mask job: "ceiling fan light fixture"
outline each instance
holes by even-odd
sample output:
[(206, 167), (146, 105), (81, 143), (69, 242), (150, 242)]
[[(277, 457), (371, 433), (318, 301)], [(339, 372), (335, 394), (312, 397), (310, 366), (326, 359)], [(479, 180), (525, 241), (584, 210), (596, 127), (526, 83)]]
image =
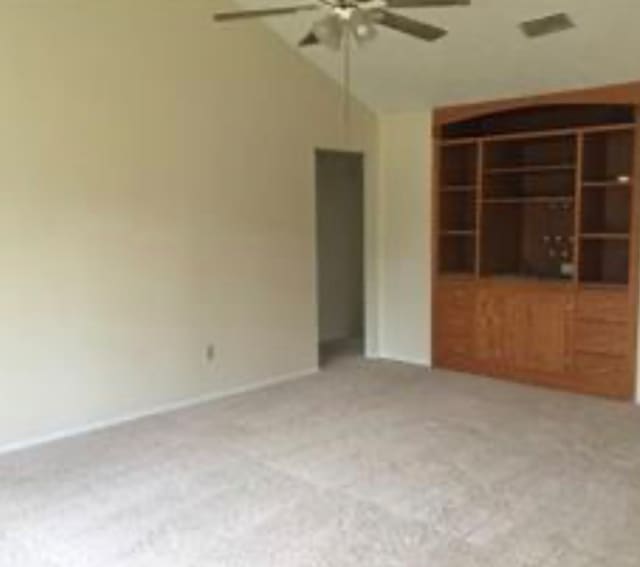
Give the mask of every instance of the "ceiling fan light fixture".
[(312, 27), (312, 32), (316, 37), (320, 43), (333, 50), (339, 50), (342, 44), (343, 30), (343, 25), (344, 25), (339, 17), (335, 15), (330, 15), (316, 22)]
[(375, 24), (375, 19), (372, 12), (367, 12), (360, 10), (355, 10), (352, 15), (349, 21), (349, 25), (352, 34), (358, 43), (362, 44), (374, 40), (377, 36), (377, 30)]

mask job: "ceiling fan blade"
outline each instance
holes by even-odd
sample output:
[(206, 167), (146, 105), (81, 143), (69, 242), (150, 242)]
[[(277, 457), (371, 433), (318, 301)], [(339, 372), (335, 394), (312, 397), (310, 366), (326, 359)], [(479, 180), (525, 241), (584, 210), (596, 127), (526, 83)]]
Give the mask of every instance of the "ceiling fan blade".
[(416, 20), (384, 10), (378, 12), (377, 24), (381, 25), (426, 41), (435, 41), (445, 36), (448, 32), (444, 29)]
[(307, 4), (297, 6), (283, 7), (259, 10), (253, 10), (215, 13), (213, 17), (215, 21), (222, 22), (265, 17), (291, 15), (306, 11), (318, 10), (319, 4)]
[(311, 31), (298, 43), (299, 47), (305, 47), (312, 46), (320, 44), (320, 41), (316, 35), (313, 31)]
[(471, 6), (471, 0), (387, 0), (387, 6), (392, 9), (405, 8), (419, 8), (442, 7)]

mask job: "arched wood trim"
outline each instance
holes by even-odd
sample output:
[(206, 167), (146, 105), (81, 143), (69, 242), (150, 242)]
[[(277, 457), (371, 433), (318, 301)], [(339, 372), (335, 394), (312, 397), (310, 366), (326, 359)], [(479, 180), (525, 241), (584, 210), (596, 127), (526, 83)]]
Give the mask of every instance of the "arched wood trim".
[(583, 90), (574, 90), (554, 93), (460, 105), (439, 107), (434, 110), (433, 119), (435, 133), (439, 132), (439, 128), (444, 124), (469, 120), (489, 114), (521, 109), (538, 105), (579, 104), (623, 104), (640, 105), (640, 81), (628, 83), (611, 85)]

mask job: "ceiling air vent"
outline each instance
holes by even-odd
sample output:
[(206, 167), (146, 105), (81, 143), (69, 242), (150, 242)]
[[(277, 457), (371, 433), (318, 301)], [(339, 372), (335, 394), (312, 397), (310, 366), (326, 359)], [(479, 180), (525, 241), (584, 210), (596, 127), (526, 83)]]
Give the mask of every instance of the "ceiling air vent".
[(568, 14), (564, 13), (559, 13), (541, 18), (527, 21), (520, 24), (521, 29), (526, 36), (530, 38), (535, 38), (561, 32), (571, 29), (576, 26)]

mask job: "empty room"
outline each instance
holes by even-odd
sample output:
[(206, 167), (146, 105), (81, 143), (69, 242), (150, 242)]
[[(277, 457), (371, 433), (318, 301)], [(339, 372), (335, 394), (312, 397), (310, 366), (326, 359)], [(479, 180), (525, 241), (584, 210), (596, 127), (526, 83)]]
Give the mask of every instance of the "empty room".
[(638, 0), (0, 0), (0, 567), (638, 567), (640, 563), (640, 363), (638, 352), (640, 277), (640, 45)]

